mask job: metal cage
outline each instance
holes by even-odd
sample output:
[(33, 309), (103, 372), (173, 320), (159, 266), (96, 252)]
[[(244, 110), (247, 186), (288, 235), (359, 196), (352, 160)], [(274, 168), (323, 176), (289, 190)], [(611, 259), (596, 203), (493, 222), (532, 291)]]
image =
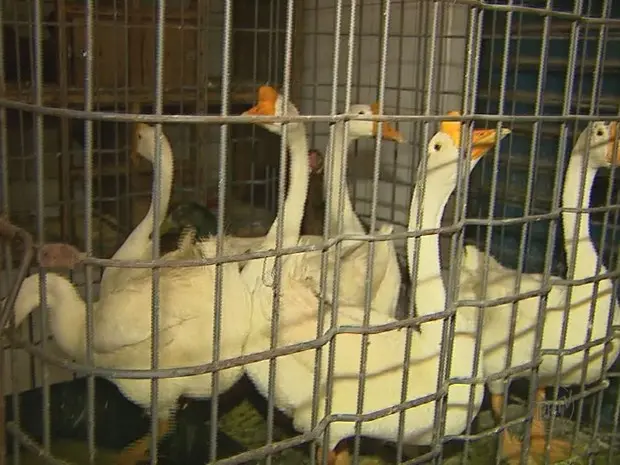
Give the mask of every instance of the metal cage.
[[(500, 463), (504, 429), (523, 435), (523, 460), (534, 446), (534, 420), (541, 410), (551, 432), (572, 446), (565, 463), (619, 463), (620, 387), (615, 359), (596, 381), (546, 385), (552, 396), (538, 398), (545, 308), (553, 285), (575, 287), (564, 244), (561, 201), (564, 174), (578, 135), (592, 122), (619, 120), (620, 5), (609, 0), (368, 0), (134, 0), (130, 1), (6, 0), (0, 6), (3, 39), (0, 46), (0, 193), (3, 215), (0, 232), (26, 238), (2, 248), (2, 315), (12, 320), (27, 261), (30, 276), (57, 273), (74, 285), (85, 306), (85, 355), (63, 352), (49, 308), (62, 302), (42, 283), (41, 305), (23, 325), (3, 328), (0, 391), (0, 463), (25, 463), (33, 453), (46, 463), (107, 461), (165, 463), (338, 463), (341, 445), (326, 451), (330, 434), (340, 435), (339, 423), (356, 425), (347, 438), (352, 462), (477, 464)], [(482, 370), (483, 312), (493, 312), (491, 298), (462, 299), (463, 250), (473, 244), (484, 256), (481, 287), (490, 287), (492, 259), (517, 276), (540, 275), (540, 287), (526, 296), (507, 290), (502, 302), (516, 309), (525, 298), (539, 296), (536, 345), (529, 363), (491, 374), (449, 377), (459, 311), (478, 308), (472, 370)], [(424, 231), (409, 218), (413, 192), (428, 177), (426, 157), (429, 141), (451, 109), (462, 112), (462, 142), (473, 142), (473, 129), (510, 129), (511, 135), (496, 145), (469, 175), (462, 164), (439, 229)], [(152, 341), (148, 363), (106, 366), (95, 362), (96, 307), (105, 268), (128, 274), (115, 291), (120, 294), (138, 277), (153, 288), (149, 308), (127, 308), (127, 314), (147, 314)], [(406, 385), (427, 382), (404, 361), (401, 401), (376, 413), (365, 411), (364, 384), (382, 376), (366, 368), (373, 334), (393, 334), (409, 351), (431, 321), (445, 321), (436, 349), (438, 380), (431, 396), (408, 399)], [(203, 334), (215, 347), (213, 357), (199, 364), (158, 367), (160, 354), (175, 340), (167, 335), (168, 277), (188, 275), (213, 268), (213, 301), (204, 303), (215, 324)], [(270, 348), (263, 353), (220, 358), (229, 263), (264, 263), (255, 288), (269, 288)], [(157, 142), (152, 162), (131, 163), (140, 125), (145, 122), (167, 137), (175, 155), (170, 204), (192, 204), (213, 216), (213, 227), (188, 247), (180, 226), (169, 257), (160, 236), (163, 145)], [(268, 235), (275, 218), (282, 218), (293, 175), (285, 139), (302, 123), (307, 129), (309, 147), (323, 152), (323, 168), (308, 176), (325, 187), (310, 190), (304, 212), (322, 233), (320, 242), (289, 244), (284, 220)], [(289, 263), (300, 263), (305, 252), (320, 257), (316, 282), (317, 329), (312, 338), (278, 345), (278, 321), (287, 317), (276, 300), (298, 288), (286, 284)], [(601, 261), (591, 281), (613, 280), (615, 294), (619, 197), (615, 164), (594, 179), (590, 208), (591, 240)], [(417, 273), (425, 267), (407, 247), (430, 236), (438, 236), (446, 302), (434, 317), (420, 313)], [(375, 325), (372, 306), (378, 249), (393, 244), (402, 280), (396, 316)], [(343, 173), (330, 189), (337, 125), (344, 125), (344, 140), (354, 121), (373, 121), (375, 134), (396, 125), (406, 142), (394, 144), (368, 137), (356, 140), (345, 154)], [(277, 368), (275, 360), (295, 353), (316, 370), (307, 399), (292, 407), (276, 396), (276, 384), (306, 382)], [(179, 383), (210, 373), (210, 396), (193, 396), (189, 389), (167, 406), (174, 423), (162, 440), (160, 379), (176, 377)], [(299, 109), (300, 117), (259, 118), (241, 114), (257, 103), (257, 89), (270, 84)], [(339, 295), (350, 243), (362, 241), (375, 258), (364, 262), (355, 306)], [(153, 203), (153, 229), (146, 252), (135, 259), (113, 260), (116, 253)], [(246, 366), (270, 359), (266, 390), (255, 386), (246, 373), (229, 389), (219, 389), (226, 369)], [(454, 385), (471, 391), (462, 429), (452, 435), (449, 412)], [(493, 418), (491, 406), (474, 392), (500, 379), (506, 382), (503, 418)], [(337, 369), (338, 338), (347, 334), (361, 337), (360, 359)], [(407, 409), (432, 410), (433, 431), (412, 434), (405, 429)], [(152, 379), (147, 403), (133, 402), (131, 389), (116, 388), (116, 379)], [(226, 255), (225, 237), (269, 237), (262, 247)], [(345, 229), (347, 191), (365, 231), (328, 232), (340, 218)], [(51, 242), (74, 260), (60, 270), (40, 266)], [(320, 315), (336, 315), (354, 306), (360, 325), (324, 327)], [(336, 393), (358, 381), (355, 411), (340, 411)], [(362, 424), (396, 417), (397, 433), (374, 434)], [(255, 331), (256, 295), (248, 291), (247, 321), (239, 319), (238, 325)], [(604, 340), (579, 344), (571, 353), (616, 343), (612, 320)], [(116, 455), (147, 434), (145, 457)], [(374, 115), (353, 113), (352, 104), (379, 102)], [(294, 415), (311, 403), (308, 426)], [(258, 126), (275, 122), (282, 135), (277, 137)], [(241, 296), (246, 290), (242, 269), (235, 284)], [(203, 256), (199, 244), (209, 242), (213, 255)], [(332, 189), (341, 194), (332, 212)], [(385, 387), (387, 398), (401, 385)]]

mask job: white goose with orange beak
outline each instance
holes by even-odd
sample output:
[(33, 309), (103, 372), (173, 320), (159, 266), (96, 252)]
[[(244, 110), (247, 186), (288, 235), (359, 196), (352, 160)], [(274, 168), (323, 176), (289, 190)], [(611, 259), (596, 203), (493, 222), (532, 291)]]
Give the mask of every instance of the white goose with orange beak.
[[(536, 409), (531, 429), (530, 453), (540, 455), (545, 454), (545, 425), (541, 410), (545, 400), (545, 388), (557, 385), (566, 386), (592, 383), (601, 379), (617, 358), (620, 348), (619, 341), (615, 338), (607, 343), (600, 342), (591, 346), (587, 357), (582, 345), (603, 339), (611, 332), (610, 323), (620, 325), (620, 312), (613, 296), (612, 280), (604, 279), (597, 283), (581, 284), (574, 286), (554, 285), (547, 297), (547, 305), (540, 307), (544, 313), (541, 350), (566, 351), (562, 356), (543, 354), (539, 370), (539, 387), (536, 393)], [(590, 237), (589, 213), (569, 211), (589, 208), (591, 191), (597, 170), (620, 162), (620, 150), (615, 143), (617, 124), (598, 121), (591, 124), (581, 133), (573, 149), (566, 175), (562, 198), (562, 214), (568, 269), (574, 268), (572, 279), (590, 278), (597, 275), (598, 255)], [(486, 376), (501, 373), (508, 369), (530, 363), (537, 355), (534, 351), (540, 302), (539, 298), (528, 298), (514, 305), (506, 304), (485, 309), (483, 331), (483, 361)], [(490, 267), (486, 290), (481, 289), (482, 268), (473, 277), (474, 282), (469, 288), (476, 290), (478, 298), (492, 299), (540, 289), (544, 276), (537, 274), (521, 274), (519, 287), (517, 271), (500, 267)], [(505, 429), (503, 435), (503, 454), (510, 463), (519, 463), (522, 445), (521, 441)], [(494, 413), (499, 420), (503, 409), (505, 380), (497, 379), (489, 383)], [(552, 463), (570, 457), (571, 447), (569, 442), (553, 439), (548, 447)], [(477, 257), (469, 262), (483, 264), (482, 252), (469, 248)], [(511, 359), (508, 355), (510, 334), (514, 334)], [(607, 273), (605, 266), (601, 263), (599, 274)], [(512, 330), (513, 311), (516, 324)], [(566, 322), (566, 330), (564, 335), (563, 327)], [(595, 294), (595, 284), (599, 287)]]
[[(371, 249), (368, 242), (347, 240), (343, 242), (338, 280), (338, 302), (343, 305), (364, 306), (366, 302), (367, 264), (371, 259), (372, 277), (370, 284), (370, 307), (374, 310), (392, 317), (395, 315), (401, 283), (400, 269), (393, 240), (375, 241), (373, 257), (369, 256)], [(328, 236), (333, 237), (342, 234), (356, 234), (365, 235), (367, 232), (355, 212), (346, 182), (341, 182), (342, 173), (346, 171), (348, 148), (356, 140), (361, 138), (376, 137), (378, 133), (378, 123), (374, 121), (353, 120), (348, 123), (348, 131), (345, 131), (345, 122), (339, 122), (335, 124), (333, 143), (326, 148), (325, 166), (331, 166), (324, 183), (325, 196), (329, 198), (329, 227)], [(315, 292), (320, 293), (328, 302), (333, 303), (335, 274), (331, 273), (328, 278), (328, 287), (321, 290), (321, 256), (315, 254), (304, 261), (303, 272), (309, 285)], [(348, 113), (370, 116), (378, 114), (378, 104), (362, 104), (351, 105)], [(388, 123), (383, 123), (381, 135), (383, 139), (400, 143), (404, 142), (403, 135)], [(319, 244), (325, 242), (322, 236), (307, 236), (301, 239), (303, 244)], [(377, 236), (390, 235), (393, 231), (393, 226), (385, 223), (373, 234)], [(341, 194), (343, 198), (342, 206), (340, 200)]]
[[(339, 333), (323, 347), (320, 371), (316, 365), (315, 349), (279, 357), (273, 362), (274, 377), (270, 376), (270, 359), (247, 364), (246, 371), (261, 393), (266, 396), (272, 393), (277, 407), (292, 416), (296, 429), (310, 432), (312, 425), (313, 397), (318, 395), (318, 420), (328, 414), (355, 414), (358, 407), (357, 396), (358, 388), (364, 392), (363, 414), (391, 408), (401, 403), (401, 389), (405, 367), (403, 361), (408, 360), (409, 381), (403, 394), (408, 401), (437, 393), (437, 376), (441, 371), (442, 363), (439, 353), (442, 343), (441, 334), (423, 326), (421, 333), (411, 334), (411, 345), (407, 344), (407, 331), (399, 329), (368, 335), (365, 384), (359, 387), (359, 368), (363, 335), (351, 333)], [(246, 355), (269, 349), (271, 344), (272, 325), (277, 314), (277, 336), (274, 346), (278, 347), (317, 339), (317, 324), (322, 320), (324, 332), (335, 326), (363, 326), (365, 311), (363, 307), (338, 305), (337, 321), (332, 322), (330, 311), (324, 317), (318, 315), (318, 299), (304, 284), (288, 274), (288, 257), (282, 267), (283, 282), (276, 294), (262, 281), (256, 280), (265, 265), (259, 264), (248, 282), (254, 293), (251, 331), (245, 347)], [(429, 143), (429, 182), (441, 184), (441, 190), (423, 200), (422, 211), (435, 211), (427, 220), (436, 222), (442, 211), (441, 207), (454, 189), (457, 179), (459, 152), (454, 140), (456, 135), (439, 132)], [(445, 435), (460, 434), (475, 416), (482, 402), (483, 386), (461, 385), (449, 386), (446, 410)], [(480, 375), (481, 366), (478, 373), (471, 374), (475, 355), (475, 318), (459, 310), (456, 317), (457, 332), (452, 349), (452, 358), (448, 373), (451, 378), (469, 378)], [(414, 444), (428, 444), (432, 441), (435, 421), (435, 402), (430, 402), (404, 411), (404, 427), (405, 441)], [(350, 456), (340, 441), (355, 435), (355, 422), (336, 422), (331, 424), (328, 443), (330, 463), (349, 464)], [(395, 411), (386, 416), (362, 423), (362, 435), (393, 441), (398, 438), (400, 421), (399, 412)], [(482, 144), (485, 148), (473, 151), (473, 164), (496, 139), (494, 130), (483, 133), (475, 133), (474, 144)], [(334, 383), (330, 393), (327, 389), (327, 364), (330, 350), (334, 351), (333, 376)], [(376, 325), (394, 322), (392, 318), (378, 312), (370, 312), (369, 324)], [(438, 260), (438, 238), (429, 236), (427, 247), (434, 248)], [(297, 160), (307, 168), (306, 151), (298, 148)], [(272, 295), (278, 295), (280, 305), (277, 313), (272, 313)], [(287, 208), (295, 190), (291, 183), (285, 206)], [(326, 395), (331, 399), (331, 412), (325, 411)], [(428, 313), (444, 310), (433, 306)], [(317, 391), (314, 382), (315, 376), (319, 377)], [(286, 213), (285, 222), (292, 221)], [(249, 270), (251, 261), (243, 271)]]
[[(334, 287), (333, 283), (338, 275), (338, 302), (343, 305), (363, 306), (365, 302), (367, 277), (366, 269), (370, 247), (367, 241), (345, 241), (340, 251), (339, 272), (335, 273), (335, 253), (328, 254), (328, 286), (322, 290), (321, 281), (321, 267), (322, 255), (318, 253), (306, 253), (291, 261), (291, 271), (296, 277), (304, 279), (307, 287), (327, 301), (333, 303)], [(377, 133), (377, 123), (370, 121), (349, 121), (348, 139), (344, 144), (344, 123), (337, 123), (335, 133), (333, 150), (328, 150), (328, 157), (333, 154), (334, 163), (331, 177), (334, 181), (331, 188), (331, 223), (330, 235), (336, 234), (336, 220), (342, 217), (344, 221), (343, 233), (366, 234), (365, 230), (355, 213), (348, 192), (345, 192), (342, 213), (338, 212), (338, 199), (341, 191), (339, 179), (346, 159), (346, 147), (355, 140), (362, 137), (375, 137)], [(375, 243), (374, 248), (373, 274), (371, 282), (371, 298), (370, 307), (374, 310), (390, 316), (394, 316), (401, 282), (401, 276), (393, 241), (383, 240)], [(245, 114), (253, 115), (274, 116), (281, 106), (279, 94), (272, 87), (264, 86), (259, 91), (259, 103)], [(295, 205), (300, 205), (302, 216), (308, 185), (300, 182), (290, 186), (300, 186), (292, 192)], [(402, 135), (388, 124), (384, 122), (382, 134), (383, 139), (403, 142)], [(322, 236), (298, 236), (297, 245), (320, 245), (326, 241)], [(351, 113), (372, 115), (376, 113), (377, 105), (360, 105), (351, 106)], [(289, 141), (292, 158), (294, 147), (302, 142), (293, 138), (301, 123), (289, 125)], [(392, 231), (392, 225), (384, 225), (377, 231), (376, 235), (389, 235)], [(264, 126), (273, 133), (281, 134), (281, 124), (269, 124)], [(294, 170), (294, 176), (302, 176), (300, 169), (304, 169), (303, 176), (309, 176), (308, 169), (300, 166)], [(291, 237), (292, 229), (288, 229), (288, 225), (296, 225), (298, 221), (287, 220), (286, 238)], [(286, 215), (297, 215), (294, 210), (286, 209)], [(304, 141), (307, 148), (307, 142), (304, 128)], [(289, 108), (297, 111), (289, 102)], [(274, 225), (271, 231), (275, 235)], [(292, 167), (296, 166), (293, 158)]]

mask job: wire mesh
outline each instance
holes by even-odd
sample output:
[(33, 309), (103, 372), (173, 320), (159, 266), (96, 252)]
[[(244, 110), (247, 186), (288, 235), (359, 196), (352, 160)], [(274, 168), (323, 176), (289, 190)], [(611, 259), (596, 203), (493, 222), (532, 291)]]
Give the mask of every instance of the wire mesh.
[[(562, 206), (564, 175), (579, 134), (593, 121), (617, 121), (619, 7), (608, 0), (405, 1), (241, 0), (52, 2), (15, 0), (0, 7), (3, 40), (0, 49), (0, 139), (2, 212), (34, 236), (40, 260), (46, 244), (63, 242), (80, 251), (68, 274), (84, 303), (84, 353), (62, 353), (56, 314), (60, 305), (51, 270), (33, 266), (31, 274), (39, 274), (40, 310), (23, 330), (7, 331), (2, 361), (7, 423), (7, 449), (14, 464), (26, 461), (21, 446), (55, 464), (63, 414), (74, 415), (56, 405), (62, 379), (83, 378), (78, 440), (85, 452), (79, 463), (93, 463), (111, 441), (104, 434), (129, 418), (100, 415), (107, 391), (101, 380), (111, 379), (128, 399), (151, 413), (150, 424), (123, 435), (123, 447), (146, 434), (150, 463), (332, 462), (344, 450), (339, 440), (351, 439), (349, 460), (358, 464), (366, 455), (381, 463), (500, 463), (505, 429), (523, 428), (522, 459), (536, 450), (536, 414), (543, 408), (551, 435), (566, 438), (577, 463), (617, 463), (620, 390), (613, 346), (603, 375), (593, 378), (584, 369), (577, 381), (568, 383), (561, 362), (583, 351), (585, 367), (614, 336), (610, 315), (605, 336), (594, 328), (596, 304), (592, 303), (588, 321), (563, 321), (560, 348), (544, 346), (553, 293), (562, 286), (570, 288), (561, 304), (570, 307), (572, 290), (592, 284), (594, 303), (608, 279), (616, 280), (618, 205), (615, 168), (599, 172), (593, 184), (589, 213), (596, 268), (590, 276), (576, 274), (576, 245), (568, 248), (561, 218), (572, 211)], [(461, 161), (472, 154), (473, 129), (510, 127), (511, 136), (494, 146), (471, 173), (462, 161), (440, 226), (428, 228), (421, 197), (418, 218), (411, 218), (414, 186), (423, 198), (433, 195), (428, 144), (448, 110), (462, 112)], [(114, 295), (101, 293), (104, 268), (124, 276), (118, 294), (146, 275), (149, 299), (127, 314), (148, 314), (147, 361), (103, 364), (105, 350), (97, 347), (100, 310)], [(290, 231), (291, 218), (304, 215), (304, 207), (292, 208), (296, 171), (291, 140), (302, 125), (311, 147), (324, 149), (324, 210), (319, 213), (322, 238), (308, 243)], [(166, 356), (185, 334), (172, 332), (170, 318), (177, 318), (171, 277), (208, 276), (210, 299), (196, 298), (213, 321), (199, 333), (188, 329), (188, 342), (210, 344), (208, 353), (172, 360)], [(507, 364), (500, 372), (487, 370), (484, 329), (493, 312), (510, 313), (513, 332), (524, 307), (537, 314), (531, 348), (518, 347), (515, 333), (505, 340)], [(310, 287), (300, 287), (290, 269), (311, 255), (318, 256), (311, 337), (299, 339), (286, 324), (293, 308), (304, 317), (302, 303)], [(411, 280), (410, 296), (401, 301), (399, 320), (373, 305), (387, 247), (392, 247), (403, 289)], [(266, 116), (240, 115), (257, 102), (256, 92), (263, 83), (278, 87), (281, 101), (295, 103), (300, 115), (285, 114), (286, 105)], [(153, 124), (155, 144), (150, 162), (131, 163), (140, 123)], [(463, 281), (467, 243), (481, 251), (480, 292), (470, 292)], [(248, 336), (264, 331), (269, 342), (263, 351), (230, 350), (231, 334), (248, 326)], [(114, 258), (148, 211), (152, 213), (145, 249)], [(205, 217), (186, 219), (170, 245), (160, 233), (164, 218), (175, 220), (176, 206)], [(196, 397), (210, 399), (199, 434), (189, 433), (182, 411), (198, 410)], [(485, 383), (496, 400), (498, 383), (504, 395), (501, 418), (491, 418), (480, 391)], [(392, 361), (388, 337), (403, 342), (399, 364), (376, 373), (377, 353)], [(515, 285), (493, 294), (493, 266), (500, 264), (515, 277)], [(165, 134), (174, 154), (172, 195), (164, 196)], [(233, 329), (225, 324), (232, 295), (249, 303)], [(346, 273), (348, 247), (361, 240), (364, 252), (353, 276)], [(19, 255), (4, 248), (3, 285), (6, 292)], [(254, 246), (230, 253), (227, 240), (231, 237), (265, 237)], [(435, 263), (441, 266), (440, 291), (432, 296), (424, 283)], [(252, 378), (229, 400), (229, 372)], [(462, 343), (463, 316), (473, 310), (472, 346)], [(42, 410), (33, 421), (22, 399), (37, 392)], [(407, 143), (387, 143), (388, 124), (397, 125)], [(263, 385), (253, 378), (251, 366), (269, 359)], [(118, 338), (140, 327), (130, 318), (115, 325)], [(586, 342), (566, 340), (575, 324), (587, 327)], [(180, 229), (190, 223), (200, 237), (187, 247)], [(416, 350), (434, 350), (430, 366), (416, 360)], [(433, 383), (430, 393), (412, 399), (415, 386)], [(395, 450), (370, 446), (369, 438), (387, 440)], [(554, 356), (561, 366), (551, 377), (544, 366)], [(147, 396), (136, 396), (140, 380), (150, 380)], [(425, 260), (436, 239), (440, 242), (437, 260)], [(375, 112), (357, 111), (355, 104), (376, 102)], [(464, 397), (463, 413), (455, 414), (454, 395)], [(421, 343), (440, 324), (434, 345)], [(307, 378), (288, 370), (295, 359)], [(348, 285), (356, 290), (355, 303), (346, 302)], [(536, 396), (540, 386), (548, 387), (548, 401)], [(520, 408), (509, 409), (509, 396), (517, 395)], [(350, 201), (358, 227), (347, 222)], [(180, 408), (171, 392), (189, 397)], [(431, 446), (425, 454), (412, 451), (411, 445)], [(532, 290), (526, 285), (534, 272), (540, 279)], [(361, 138), (356, 131), (365, 124), (373, 130)], [(343, 367), (343, 350), (356, 354)], [(175, 417), (171, 430), (159, 419)], [(169, 377), (184, 388), (171, 391)], [(174, 446), (159, 440), (167, 431)], [(290, 402), (282, 393), (304, 399)]]

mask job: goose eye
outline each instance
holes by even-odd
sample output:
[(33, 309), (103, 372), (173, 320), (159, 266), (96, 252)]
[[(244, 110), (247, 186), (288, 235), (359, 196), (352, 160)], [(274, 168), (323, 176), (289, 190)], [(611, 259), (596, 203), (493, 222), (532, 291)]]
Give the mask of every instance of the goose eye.
[(442, 146), (440, 145), (442, 144), (436, 143), (433, 148), (434, 148), (435, 151), (437, 151), (441, 150)]
[(357, 113), (360, 115), (364, 115), (366, 113), (362, 110), (361, 110)]
[(602, 129), (598, 129), (596, 133), (597, 136), (601, 137), (605, 134), (604, 133)]

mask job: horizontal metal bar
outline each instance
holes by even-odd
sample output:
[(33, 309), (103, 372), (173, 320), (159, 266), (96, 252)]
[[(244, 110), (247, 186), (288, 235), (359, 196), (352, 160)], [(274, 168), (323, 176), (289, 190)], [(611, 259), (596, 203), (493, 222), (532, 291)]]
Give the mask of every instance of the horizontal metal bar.
[(568, 20), (581, 24), (596, 25), (605, 25), (611, 27), (616, 27), (620, 28), (620, 20), (616, 19), (604, 18), (577, 14), (573, 13), (554, 10), (551, 8), (538, 8), (512, 4), (506, 5), (491, 3), (481, 0), (439, 0), (445, 3), (453, 4), (465, 5), (478, 8), (487, 11), (491, 11), (517, 13), (525, 13), (535, 15), (541, 17), (547, 17)]
[(500, 115), (484, 114), (464, 115), (459, 117), (444, 115), (370, 115), (348, 114), (326, 115), (272, 116), (220, 115), (162, 115), (121, 113), (81, 110), (40, 106), (33, 104), (0, 98), (0, 107), (19, 110), (44, 115), (96, 121), (111, 121), (131, 123), (140, 122), (154, 124), (158, 123), (211, 124), (255, 124), (297, 122), (327, 122), (332, 123), (342, 121), (423, 122), (457, 121), (468, 122), (473, 120), (495, 122), (546, 122), (593, 121), (616, 121), (619, 117), (598, 115)]

